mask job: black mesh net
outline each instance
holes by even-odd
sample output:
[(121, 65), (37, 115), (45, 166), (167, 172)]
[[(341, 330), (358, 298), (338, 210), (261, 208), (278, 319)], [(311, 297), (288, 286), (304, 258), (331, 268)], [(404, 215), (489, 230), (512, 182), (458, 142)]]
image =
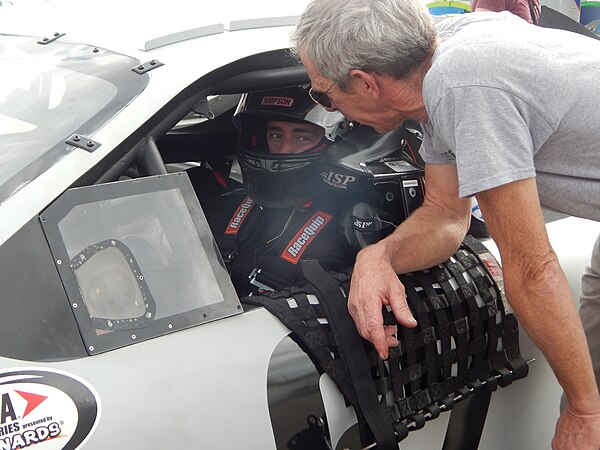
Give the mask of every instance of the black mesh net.
[[(264, 307), (280, 319), (292, 332), (292, 337), (310, 357), (319, 371), (329, 374), (349, 403), (355, 407), (364, 442), (378, 437), (375, 429), (383, 419), (397, 441), (404, 439), (410, 431), (422, 428), (427, 421), (435, 418), (475, 391), (486, 389), (493, 391), (527, 375), (528, 365), (519, 353), (518, 324), (514, 315), (506, 311), (503, 300), (501, 270), (489, 252), (475, 239), (469, 237), (452, 258), (433, 268), (399, 276), (405, 287), (409, 306), (418, 323), (412, 330), (398, 325), (399, 346), (391, 348), (388, 360), (382, 361), (370, 342), (359, 337), (347, 309), (346, 297), (350, 279), (349, 273), (326, 273), (331, 282), (329, 291), (317, 285), (315, 278), (307, 275), (311, 282), (279, 291), (241, 299), (244, 304)], [(384, 324), (397, 325), (393, 314), (384, 308)], [(353, 346), (347, 337), (353, 332), (361, 342)]]

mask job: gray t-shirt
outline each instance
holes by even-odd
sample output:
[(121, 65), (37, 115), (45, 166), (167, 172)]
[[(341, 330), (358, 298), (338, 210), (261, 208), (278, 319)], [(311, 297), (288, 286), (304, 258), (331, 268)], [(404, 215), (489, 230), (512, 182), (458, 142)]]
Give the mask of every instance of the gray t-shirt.
[(434, 56), (433, 63), (424, 80), (423, 95), (430, 122), (423, 124), (424, 137), (420, 155), (430, 164), (457, 164), (460, 197), (469, 197), (479, 192), (518, 180), (535, 177), (542, 206), (569, 214), (600, 221), (600, 41), (565, 31), (542, 28), (528, 24), (507, 12), (463, 14), (437, 24), (442, 41)]

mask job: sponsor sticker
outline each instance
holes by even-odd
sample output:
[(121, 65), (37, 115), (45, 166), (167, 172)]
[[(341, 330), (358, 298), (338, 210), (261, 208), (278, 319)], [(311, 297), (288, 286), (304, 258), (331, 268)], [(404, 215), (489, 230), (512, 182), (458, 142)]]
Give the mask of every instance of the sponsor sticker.
[(318, 210), (313, 215), (296, 234), (290, 241), (281, 255), (281, 258), (293, 264), (297, 264), (304, 252), (317, 235), (322, 231), (331, 219), (332, 216), (322, 211)]
[(416, 168), (406, 161), (402, 160), (396, 160), (392, 161), (384, 161), (384, 164), (394, 171), (399, 173), (416, 170), (414, 169)]
[(224, 233), (224, 234), (229, 235), (234, 235), (238, 233), (239, 228), (255, 204), (255, 203), (250, 197), (246, 196), (240, 205), (235, 212), (229, 223)]
[(351, 216), (353, 228), (356, 230), (364, 232), (373, 231), (378, 231), (379, 228), (377, 224), (374, 220), (366, 220), (355, 216)]
[(353, 184), (356, 180), (356, 177), (348, 174), (338, 173), (331, 171), (326, 171), (321, 173), (321, 176), (324, 182), (325, 183), (334, 188), (340, 190), (348, 190), (348, 186)]
[(293, 105), (294, 99), (289, 97), (271, 96), (266, 96), (262, 98), (261, 104), (265, 106), (277, 106), (290, 107)]
[(78, 449), (85, 443), (94, 430), (100, 417), (100, 402), (98, 394), (87, 382), (69, 373), (56, 370), (28, 368), (15, 368), (0, 371), (0, 450), (25, 449), (30, 447), (36, 450), (49, 450)]
[(491, 252), (486, 252), (478, 254), (480, 259), (484, 264), (486, 268), (496, 283), (501, 294), (501, 297), (506, 313), (510, 314), (514, 314), (514, 311), (508, 302), (506, 296), (504, 285), (503, 274), (502, 269), (498, 262), (492, 254)]

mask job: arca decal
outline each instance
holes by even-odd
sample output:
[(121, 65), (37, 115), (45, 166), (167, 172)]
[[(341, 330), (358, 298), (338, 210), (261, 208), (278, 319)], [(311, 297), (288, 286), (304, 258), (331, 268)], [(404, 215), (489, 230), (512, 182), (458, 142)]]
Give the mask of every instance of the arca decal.
[(100, 403), (98, 394), (87, 382), (69, 373), (56, 370), (28, 368), (15, 368), (0, 371), (0, 450), (19, 450), (24, 449), (47, 450), (74, 450), (82, 447), (97, 425), (100, 415)]

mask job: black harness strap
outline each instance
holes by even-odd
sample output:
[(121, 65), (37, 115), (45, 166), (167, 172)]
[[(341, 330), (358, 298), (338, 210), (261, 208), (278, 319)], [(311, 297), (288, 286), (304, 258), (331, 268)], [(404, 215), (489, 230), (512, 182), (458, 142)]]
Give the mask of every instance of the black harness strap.
[(369, 363), (363, 350), (363, 342), (357, 331), (354, 323), (347, 313), (347, 302), (340, 289), (340, 285), (326, 272), (322, 268), (316, 260), (307, 260), (300, 263), (306, 279), (314, 285), (321, 298), (325, 298), (329, 301), (322, 303), (333, 326), (335, 337), (347, 366), (349, 375), (354, 387), (353, 394), (376, 441), (378, 449), (397, 449), (398, 445), (393, 427), (381, 408), (372, 382)]
[[(333, 358), (331, 353), (337, 351), (337, 343), (330, 327), (319, 322), (318, 318), (327, 318), (320, 304), (304, 305), (297, 300), (316, 292), (308, 286), (291, 288), (273, 292), (266, 292), (258, 296), (247, 296), (240, 299), (244, 305), (262, 306), (275, 316), (293, 332), (291, 336), (306, 353), (321, 373), (325, 372), (330, 375), (348, 402), (352, 401), (351, 386), (344, 362), (338, 358)], [(319, 323), (321, 327), (316, 327), (314, 323)], [(291, 302), (296, 302), (297, 306), (293, 306)]]

